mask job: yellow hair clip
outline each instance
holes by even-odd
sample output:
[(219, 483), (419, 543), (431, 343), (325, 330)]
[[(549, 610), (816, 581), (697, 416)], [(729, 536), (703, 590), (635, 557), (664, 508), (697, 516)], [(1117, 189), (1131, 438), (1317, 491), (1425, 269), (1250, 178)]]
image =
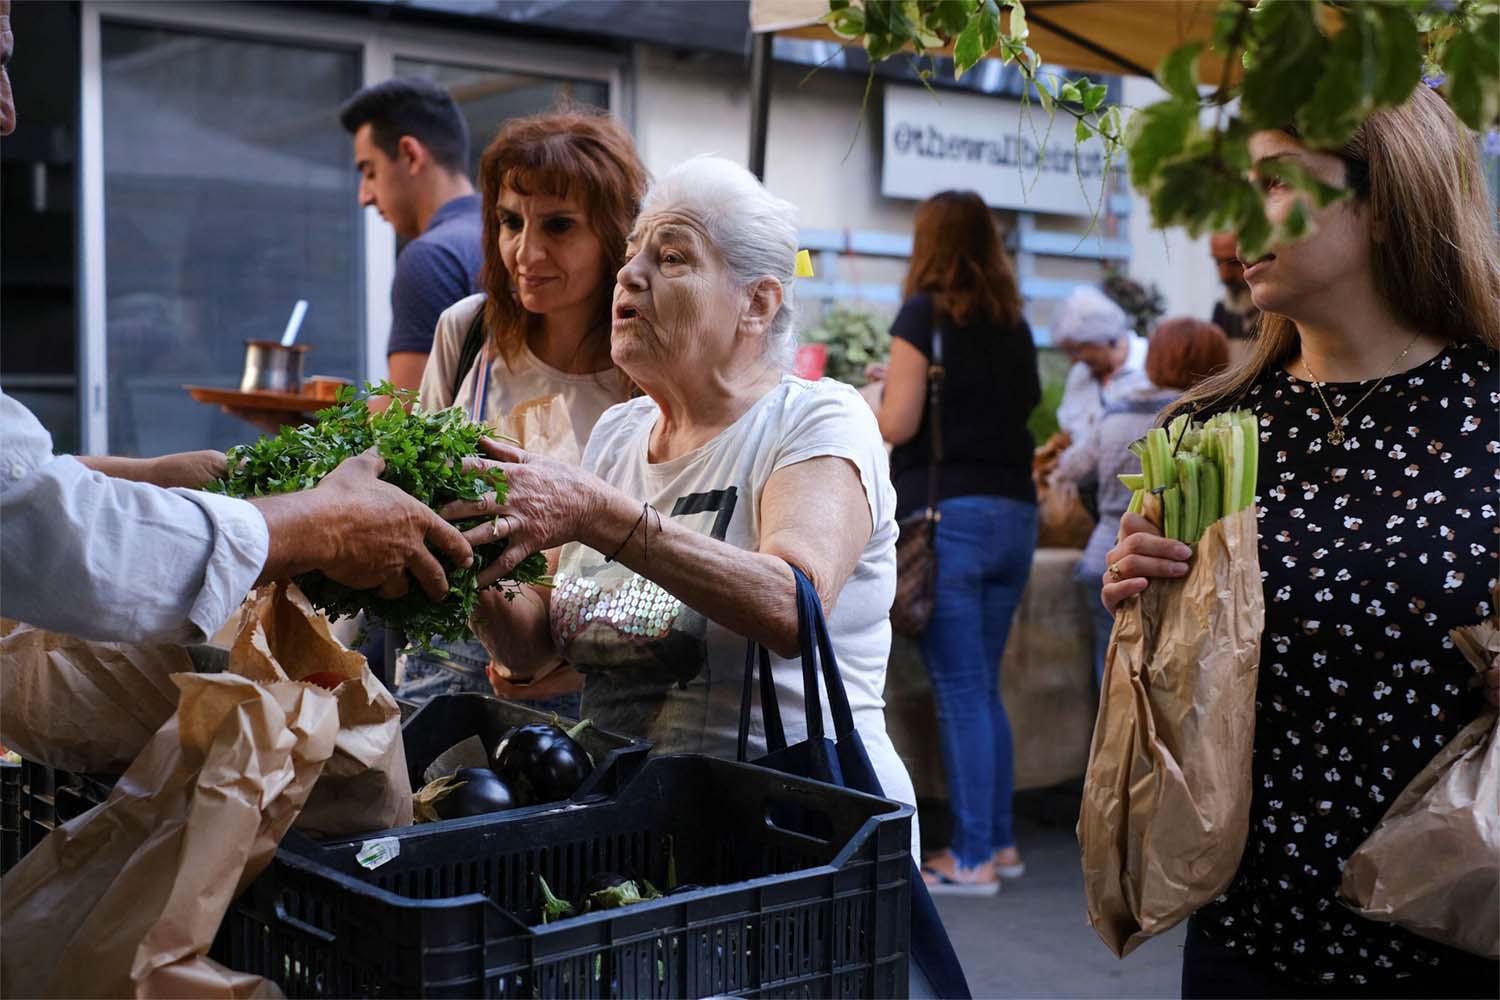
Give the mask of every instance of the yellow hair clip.
[(815, 277), (810, 254), (810, 252), (804, 249), (797, 252), (795, 266), (795, 277), (800, 278), (810, 278)]

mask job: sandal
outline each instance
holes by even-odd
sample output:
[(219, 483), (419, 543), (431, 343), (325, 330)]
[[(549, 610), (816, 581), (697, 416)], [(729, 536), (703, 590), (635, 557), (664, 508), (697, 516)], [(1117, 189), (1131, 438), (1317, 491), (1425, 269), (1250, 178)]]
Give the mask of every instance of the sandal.
[[(1015, 847), (996, 851), (991, 860), (992, 865), (998, 879), (1016, 879), (1022, 877), (1026, 871), (1026, 866)], [(1008, 852), (1013, 856), (1014, 860), (1009, 862), (1001, 860), (1001, 856)]]
[(920, 870), (925, 884), (930, 894), (935, 895), (992, 896), (999, 892), (1001, 887), (998, 879), (992, 875), (988, 878), (978, 877), (978, 867), (966, 869), (955, 861), (953, 863), (953, 874), (948, 874), (928, 864), (923, 864)]

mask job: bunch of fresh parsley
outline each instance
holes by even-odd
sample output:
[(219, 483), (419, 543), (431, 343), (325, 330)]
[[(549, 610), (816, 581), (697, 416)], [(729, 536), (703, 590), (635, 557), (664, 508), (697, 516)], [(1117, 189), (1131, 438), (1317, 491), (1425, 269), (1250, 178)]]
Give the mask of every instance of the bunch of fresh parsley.
[[(463, 459), (480, 454), (479, 441), (486, 431), (455, 408), (432, 413), (404, 409), (415, 395), (382, 381), (378, 386), (342, 389), (335, 405), (320, 412), (315, 424), (282, 428), (279, 434), (228, 450), (229, 476), (209, 488), (236, 497), (268, 496), (312, 488), (344, 460), (375, 446), (386, 462), (382, 478), (436, 510), (456, 500), (477, 500), (492, 490), (503, 503), (508, 487), (502, 474), (464, 470)], [(475, 548), (475, 561), (469, 569), (456, 569), (440, 556), (451, 588), (446, 598), (435, 604), (416, 586), (400, 599), (384, 599), (373, 591), (356, 591), (315, 572), (301, 575), (294, 580), (312, 603), (334, 620), (364, 612), (369, 618), (405, 632), (410, 640), (426, 649), (435, 636), (452, 641), (471, 637), (468, 621), (478, 600), (477, 574), (506, 547), (503, 541)], [(539, 553), (530, 556), (506, 577), (518, 583), (547, 583), (545, 557)], [(366, 402), (370, 396), (392, 397), (392, 403), (383, 412), (372, 412)], [(461, 531), (484, 521), (477, 519), (457, 524)]]

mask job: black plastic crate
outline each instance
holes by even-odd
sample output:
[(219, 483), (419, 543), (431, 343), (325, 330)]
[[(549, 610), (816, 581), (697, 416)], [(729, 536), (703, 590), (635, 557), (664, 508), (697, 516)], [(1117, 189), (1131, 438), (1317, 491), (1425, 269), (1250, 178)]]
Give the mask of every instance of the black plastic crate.
[(0, 769), (0, 874), (6, 872), (55, 828), (105, 801), (117, 779), (112, 776), (75, 773), (51, 768), (34, 762), (22, 760), (19, 764), (5, 762)]
[[(425, 769), (441, 754), (470, 736), (478, 736), (489, 747), (494, 747), (510, 729), (529, 724), (553, 722), (556, 716), (480, 693), (457, 693), (437, 696), (404, 719), (402, 733), (412, 790), (422, 788)], [(643, 765), (651, 748), (648, 743), (589, 726), (580, 733), (576, 740), (591, 756), (595, 768), (569, 801), (588, 801), (617, 793)], [(443, 828), (472, 824), (485, 817), (473, 817), (432, 823)], [(544, 803), (517, 810), (521, 815), (557, 808), (567, 803)], [(366, 833), (343, 841), (364, 840), (383, 833)], [(560, 720), (564, 729), (572, 725), (572, 720)]]
[[(652, 759), (616, 798), (528, 815), (496, 814), (482, 823), (443, 830), (430, 823), (396, 832), (400, 855), (370, 872), (359, 866), (353, 845), (285, 847), (226, 915), (213, 954), (232, 968), (272, 977), (290, 997), (488, 996), (507, 997), (905, 996), (908, 976), (910, 808), (820, 783), (703, 756), (685, 755)], [(572, 898), (590, 877), (608, 871), (648, 879), (665, 891), (674, 868), (678, 883), (706, 886), (645, 903), (533, 927), (540, 900), (539, 873), (560, 896)]]

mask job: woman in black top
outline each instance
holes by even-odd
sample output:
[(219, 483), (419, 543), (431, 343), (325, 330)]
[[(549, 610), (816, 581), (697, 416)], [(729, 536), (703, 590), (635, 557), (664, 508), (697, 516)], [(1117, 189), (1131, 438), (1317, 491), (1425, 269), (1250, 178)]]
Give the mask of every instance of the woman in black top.
[[(1421, 86), (1404, 105), (1375, 113), (1338, 154), (1310, 151), (1288, 132), (1259, 132), (1250, 140), (1255, 162), (1290, 159), (1353, 196), (1314, 213), (1315, 234), (1250, 262), (1245, 275), (1263, 317), (1262, 332), (1245, 364), (1191, 392), (1180, 405), (1206, 412), (1233, 406), (1254, 408), (1261, 422), (1259, 551), (1266, 610), (1258, 681), (1249, 840), (1230, 890), (1191, 919), (1184, 959), (1183, 996), (1496, 995), (1500, 967), (1387, 924), (1359, 918), (1337, 901), (1342, 866), (1417, 772), (1482, 709), (1485, 696), (1447, 632), (1487, 617), (1500, 554), (1496, 483), (1500, 475), (1500, 270), (1474, 141), (1438, 96)], [(1123, 540), (1109, 555), (1102, 598), (1111, 609), (1146, 588), (1149, 577), (1182, 575), (1189, 553), (1133, 515), (1125, 515)], [(1268, 215), (1283, 218), (1300, 195), (1266, 179)]]
[(952, 850), (929, 860), (924, 872), (934, 892), (995, 893), (999, 875), (1017, 876), (1023, 869), (1011, 827), (1013, 768), (1010, 727), (999, 695), (998, 670), (1012, 618), (1029, 573), (1037, 533), (1036, 500), (1030, 472), (1033, 443), (1025, 422), (1040, 398), (1036, 354), (1013, 273), (986, 204), (973, 192), (943, 192), (922, 203), (916, 212), (913, 254), (904, 289), (906, 300), (892, 328), (892, 355), (879, 414), (880, 431), (893, 445), (891, 468), (901, 518), (928, 505), (933, 436), (928, 413), (928, 368), (939, 356), (944, 374), (940, 388), (936, 598), (922, 646), (937, 703), (953, 823)]

